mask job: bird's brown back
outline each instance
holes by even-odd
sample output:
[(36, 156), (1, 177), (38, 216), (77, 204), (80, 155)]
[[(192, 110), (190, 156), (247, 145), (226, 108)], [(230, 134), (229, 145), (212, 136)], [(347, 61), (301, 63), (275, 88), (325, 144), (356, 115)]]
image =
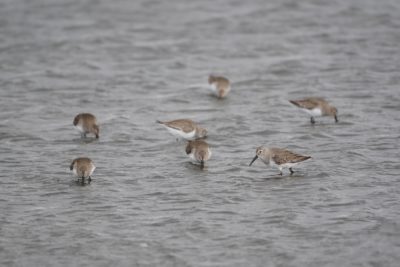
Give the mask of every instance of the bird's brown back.
[(89, 113), (83, 113), (76, 115), (74, 119), (73, 123), (75, 126), (80, 122), (78, 121), (82, 120), (83, 124), (96, 124), (97, 126), (97, 120), (95, 116)]
[(309, 97), (311, 98), (307, 98), (299, 100), (290, 100), (291, 103), (299, 107), (311, 110), (312, 109), (326, 105), (327, 105), (327, 103), (323, 98), (313, 97)]
[(218, 86), (218, 87), (222, 87), (224, 88), (229, 86), (230, 84), (229, 80), (227, 78), (220, 76), (214, 76), (210, 75), (209, 78), (209, 83), (211, 84), (215, 82), (217, 82)]
[(84, 157), (80, 157), (82, 158), (77, 158), (73, 160), (70, 166), (70, 170), (72, 170), (73, 169), (75, 164), (76, 164), (75, 168), (76, 168), (78, 176), (88, 176), (93, 166), (92, 160), (88, 158)]
[(188, 141), (188, 143), (186, 147), (186, 154), (188, 154), (192, 153), (193, 149), (197, 150), (197, 151), (201, 150), (208, 151), (209, 146), (208, 145), (205, 141), (201, 140), (196, 140), (192, 141)]
[(279, 165), (287, 163), (295, 163), (304, 161), (312, 157), (308, 156), (305, 156), (292, 152), (288, 150), (276, 148), (270, 148), (270, 150), (272, 153), (272, 158), (275, 162), (275, 163)]
[(196, 125), (192, 120), (186, 119), (177, 119), (179, 120), (175, 120), (167, 122), (162, 122), (158, 121), (158, 122), (167, 126), (174, 129), (180, 130), (186, 133), (192, 132), (192, 131), (196, 129)]

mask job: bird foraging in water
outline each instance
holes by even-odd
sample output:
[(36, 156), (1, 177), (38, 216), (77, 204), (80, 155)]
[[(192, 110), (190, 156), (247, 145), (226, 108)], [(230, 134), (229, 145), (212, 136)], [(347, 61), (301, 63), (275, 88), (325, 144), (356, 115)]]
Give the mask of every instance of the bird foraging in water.
[(176, 120), (163, 122), (161, 121), (157, 121), (158, 123), (162, 125), (173, 135), (177, 138), (177, 140), (181, 139), (192, 140), (200, 138), (205, 138), (207, 135), (207, 130), (197, 125), (196, 123), (189, 119), (180, 119)]
[(77, 177), (82, 179), (81, 181), (83, 185), (85, 180), (87, 177), (88, 179), (88, 183), (92, 182), (91, 181), (91, 176), (96, 168), (91, 159), (84, 157), (80, 157), (82, 158), (78, 158), (74, 159), (70, 165), (70, 168)]
[(201, 168), (204, 168), (204, 163), (210, 159), (211, 155), (211, 151), (208, 144), (204, 141), (200, 140), (196, 140), (194, 141), (188, 141), (186, 148), (186, 153), (190, 158), (193, 162), (197, 164), (200, 163)]
[(281, 176), (283, 168), (288, 168), (291, 174), (295, 173), (292, 168), (301, 162), (311, 158), (310, 156), (305, 156), (294, 153), (288, 150), (277, 148), (269, 148), (261, 146), (256, 149), (256, 154), (252, 161), (250, 162), (249, 166), (251, 166), (254, 161), (259, 158), (266, 164), (278, 168)]
[(231, 89), (230, 81), (226, 78), (221, 76), (216, 76), (210, 75), (208, 80), (209, 84), (210, 87), (209, 87), (213, 94), (217, 96), (219, 98), (223, 98), (228, 94)]
[(314, 117), (325, 116), (330, 116), (334, 117), (336, 123), (338, 120), (337, 115), (338, 111), (336, 107), (332, 106), (326, 101), (322, 98), (312, 97), (309, 98), (307, 98), (299, 100), (288, 100), (292, 103), (311, 116), (311, 123), (314, 125), (315, 121)]
[(73, 121), (73, 125), (81, 132), (81, 137), (84, 138), (86, 137), (86, 134), (90, 133), (94, 134), (97, 139), (99, 138), (99, 127), (97, 123), (97, 120), (95, 116), (89, 113), (81, 113), (77, 115), (76, 115)]

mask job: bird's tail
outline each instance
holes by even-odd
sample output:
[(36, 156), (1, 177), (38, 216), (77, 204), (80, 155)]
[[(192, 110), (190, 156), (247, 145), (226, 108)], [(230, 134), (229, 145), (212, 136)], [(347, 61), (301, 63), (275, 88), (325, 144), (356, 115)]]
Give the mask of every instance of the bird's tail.
[(297, 101), (293, 100), (289, 100), (289, 102), (290, 102), (296, 106), (300, 107), (300, 103)]

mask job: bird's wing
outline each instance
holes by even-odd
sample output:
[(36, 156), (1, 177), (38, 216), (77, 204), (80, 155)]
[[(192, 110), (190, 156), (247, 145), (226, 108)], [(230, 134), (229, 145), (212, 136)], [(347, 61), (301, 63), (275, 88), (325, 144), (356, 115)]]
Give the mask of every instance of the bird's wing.
[(281, 151), (275, 152), (272, 158), (278, 166), (279, 165), (287, 163), (295, 163), (303, 161), (308, 159), (312, 157), (300, 155), (287, 150), (283, 150)]
[(176, 120), (168, 122), (164, 122), (163, 124), (171, 128), (178, 130), (180, 130), (186, 133), (192, 132), (195, 128), (194, 124), (191, 120), (183, 119), (179, 119), (181, 120)]
[(301, 108), (303, 108), (311, 110), (315, 108), (319, 105), (319, 102), (323, 99), (317, 98), (307, 98), (309, 99), (297, 100), (290, 100), (291, 103)]

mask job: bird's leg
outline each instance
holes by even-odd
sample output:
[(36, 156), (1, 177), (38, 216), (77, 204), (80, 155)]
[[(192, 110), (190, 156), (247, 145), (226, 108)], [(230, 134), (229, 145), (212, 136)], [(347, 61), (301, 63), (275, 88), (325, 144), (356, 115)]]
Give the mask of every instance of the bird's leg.
[(294, 172), (291, 167), (290, 169), (289, 167), (289, 169), (291, 176)]
[(90, 184), (92, 179), (91, 178), (89, 175), (88, 180), (88, 184)]
[(82, 178), (81, 184), (84, 185), (85, 177), (83, 175)]
[(334, 116), (335, 122), (336, 124), (338, 121), (338, 119), (336, 115)]
[(313, 118), (312, 116), (310, 122), (311, 120), (311, 124), (315, 124), (314, 116)]
[(282, 170), (283, 172), (283, 167), (279, 165), (278, 168), (280, 172), (279, 175), (282, 176), (283, 174)]

